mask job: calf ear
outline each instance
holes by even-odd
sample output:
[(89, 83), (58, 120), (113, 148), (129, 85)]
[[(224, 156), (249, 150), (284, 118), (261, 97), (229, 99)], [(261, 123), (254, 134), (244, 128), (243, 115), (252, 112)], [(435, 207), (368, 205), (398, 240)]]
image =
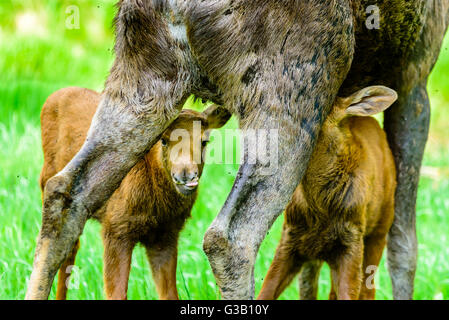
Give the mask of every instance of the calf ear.
[(214, 104), (208, 108), (203, 112), (203, 114), (207, 119), (209, 127), (207, 128), (212, 129), (214, 129), (219, 128), (226, 124), (226, 122), (230, 119), (231, 115), (231, 114), (228, 110), (224, 108)]
[(381, 112), (385, 110), (389, 107), (396, 101), (398, 97), (396, 92), (388, 87), (382, 86), (371, 86), (363, 89), (357, 92), (346, 99), (348, 106), (346, 109), (346, 114), (352, 116), (350, 115), (359, 116), (369, 116), (374, 115)]

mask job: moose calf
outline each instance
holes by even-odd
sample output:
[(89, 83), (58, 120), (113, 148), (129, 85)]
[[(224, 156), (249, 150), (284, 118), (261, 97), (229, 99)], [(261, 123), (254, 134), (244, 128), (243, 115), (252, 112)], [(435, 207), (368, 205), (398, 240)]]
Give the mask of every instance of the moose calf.
[(302, 181), (297, 188), (286, 210), (281, 240), (260, 292), (259, 299), (276, 299), (306, 263), (326, 262), (330, 265), (332, 281), (331, 299), (374, 299), (375, 290), (368, 278), (372, 273), (370, 266), (378, 267), (386, 241), (386, 237), (394, 218), (394, 199), (396, 184), (396, 171), (393, 157), (384, 132), (374, 118), (368, 117), (387, 109), (397, 98), (396, 92), (383, 86), (373, 86), (361, 90), (347, 98), (337, 98), (332, 111), (323, 125), (308, 168)]
[[(191, 110), (183, 110), (179, 116), (169, 127), (142, 160), (135, 165), (112, 196), (104, 206), (91, 213), (91, 217), (101, 222), (104, 247), (104, 282), (107, 299), (126, 299), (132, 252), (138, 241), (145, 246), (159, 298), (164, 299), (178, 299), (176, 284), (177, 244), (179, 234), (191, 212), (197, 193), (198, 180), (201, 176), (203, 168), (202, 153), (207, 143), (211, 129), (223, 126), (230, 117), (230, 113), (214, 104), (202, 113)], [(100, 94), (91, 90), (79, 88), (67, 88), (58, 91), (49, 97), (43, 107), (41, 118), (44, 163), (40, 178), (40, 185), (43, 192), (47, 180), (62, 170), (83, 145), (93, 117), (100, 101)], [(67, 292), (66, 282), (69, 276), (68, 266), (73, 265), (79, 245), (79, 239), (70, 256), (60, 268), (59, 273), (56, 299), (65, 299)], [(182, 129), (189, 133), (189, 138), (173, 142), (170, 135), (175, 134), (176, 140), (183, 135), (175, 133), (176, 129)], [(201, 131), (195, 136), (193, 125), (195, 121), (201, 122)], [(196, 161), (191, 155), (196, 153), (200, 155), (200, 162)]]

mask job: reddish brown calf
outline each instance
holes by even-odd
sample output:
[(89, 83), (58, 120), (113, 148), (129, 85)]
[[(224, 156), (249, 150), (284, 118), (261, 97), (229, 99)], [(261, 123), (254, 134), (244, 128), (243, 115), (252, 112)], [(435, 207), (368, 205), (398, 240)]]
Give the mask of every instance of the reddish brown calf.
[(308, 168), (302, 182), (297, 188), (286, 210), (282, 237), (260, 293), (259, 299), (277, 299), (305, 263), (318, 260), (327, 262), (331, 268), (332, 284), (331, 298), (346, 299), (374, 299), (375, 291), (373, 283), (367, 283), (368, 278), (372, 273), (372, 266), (378, 266), (394, 216), (394, 201), (396, 182), (396, 171), (393, 157), (384, 132), (375, 119), (368, 117), (388, 108), (397, 98), (396, 92), (386, 87), (376, 86), (363, 89), (347, 98), (338, 98), (331, 113), (324, 123)]
[[(140, 242), (145, 246), (160, 299), (178, 299), (176, 285), (177, 243), (179, 234), (190, 214), (197, 195), (198, 182), (203, 170), (203, 162), (201, 158), (199, 164), (192, 156), (193, 152), (200, 155), (207, 143), (211, 129), (223, 126), (231, 116), (226, 110), (214, 105), (202, 113), (190, 110), (183, 110), (180, 115), (163, 134), (160, 139), (143, 158), (131, 170), (106, 204), (91, 214), (89, 218), (93, 218), (101, 222), (104, 247), (104, 277), (106, 297), (110, 299), (126, 299), (132, 252), (136, 244)], [(65, 167), (83, 145), (93, 117), (100, 101), (100, 94), (87, 89), (75, 88), (61, 89), (49, 97), (43, 108), (41, 117), (44, 164), (40, 178), (40, 184), (43, 191), (47, 181)], [(67, 294), (66, 282), (70, 274), (68, 267), (74, 264), (79, 245), (79, 239), (70, 255), (59, 271), (57, 299), (65, 299)], [(196, 136), (192, 133), (194, 121), (201, 125), (201, 133)], [(188, 139), (177, 140), (184, 133), (188, 133)]]

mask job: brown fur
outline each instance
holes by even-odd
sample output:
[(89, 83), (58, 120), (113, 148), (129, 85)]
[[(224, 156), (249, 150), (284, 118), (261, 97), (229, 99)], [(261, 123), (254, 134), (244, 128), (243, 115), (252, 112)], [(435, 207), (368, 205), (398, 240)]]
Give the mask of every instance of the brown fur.
[[(177, 299), (176, 279), (177, 241), (180, 232), (190, 214), (197, 195), (197, 190), (178, 190), (172, 178), (183, 172), (181, 180), (191, 178), (196, 181), (201, 175), (204, 163), (197, 164), (187, 158), (174, 166), (169, 156), (174, 144), (170, 142), (170, 136), (174, 129), (184, 129), (191, 133), (193, 121), (200, 121), (202, 130), (200, 139), (208, 139), (208, 129), (222, 126), (229, 119), (229, 113), (220, 113), (220, 108), (214, 106), (202, 113), (184, 109), (179, 118), (164, 132), (161, 139), (146, 155), (142, 160), (135, 165), (122, 182), (120, 186), (102, 208), (90, 214), (101, 223), (104, 246), (104, 276), (106, 296), (109, 299), (126, 299), (132, 251), (135, 245), (140, 242), (145, 246), (160, 299)], [(59, 91), (50, 96), (43, 108), (41, 116), (44, 163), (39, 183), (43, 192), (47, 180), (60, 171), (73, 157), (83, 144), (92, 119), (100, 101), (100, 94), (87, 89), (75, 88), (67, 88)], [(56, 299), (65, 299), (67, 292), (66, 283), (70, 273), (67, 267), (74, 264), (75, 258), (79, 245), (79, 240), (67, 260), (60, 269)], [(193, 138), (187, 144), (194, 143)], [(162, 146), (162, 140), (168, 145)], [(199, 148), (204, 147), (200, 141)]]
[[(259, 299), (274, 299), (279, 296), (304, 263), (313, 260), (325, 261), (330, 265), (332, 273), (333, 293), (338, 299), (374, 299), (374, 289), (369, 289), (365, 284), (366, 278), (372, 274), (365, 271), (369, 265), (378, 265), (394, 215), (394, 199), (396, 183), (396, 171), (393, 157), (384, 132), (375, 119), (370, 117), (354, 116), (353, 108), (358, 104), (377, 105), (384, 109), (393, 103), (397, 96), (392, 90), (387, 91), (382, 87), (365, 92), (361, 101), (356, 101), (361, 95), (356, 94), (346, 99), (338, 99), (331, 114), (324, 123), (309, 165), (301, 184), (297, 188), (286, 210), (282, 238), (260, 294)], [(368, 96), (374, 93), (373, 97)]]

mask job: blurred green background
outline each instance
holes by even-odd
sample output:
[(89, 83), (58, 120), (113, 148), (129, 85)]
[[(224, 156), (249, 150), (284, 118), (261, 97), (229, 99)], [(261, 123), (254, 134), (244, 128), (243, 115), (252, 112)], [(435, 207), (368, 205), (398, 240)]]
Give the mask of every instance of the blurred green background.
[[(114, 0), (80, 0), (76, 1), (54, 0), (0, 0), (0, 299), (23, 299), (31, 271), (35, 244), (41, 220), (41, 199), (37, 181), (43, 161), (40, 138), (40, 110), (46, 98), (54, 91), (67, 86), (79, 86), (101, 90), (113, 60), (113, 44), (112, 21), (115, 11)], [(449, 37), (446, 38), (439, 61), (430, 78), (429, 91), (432, 103), (431, 131), (424, 160), (417, 207), (417, 223), (419, 247), (419, 261), (416, 279), (415, 299), (449, 299), (449, 141), (448, 134), (449, 112)], [(190, 219), (181, 235), (177, 277), (180, 299), (218, 299), (218, 291), (206, 257), (202, 250), (202, 239), (205, 231), (223, 204), (232, 186), (238, 165), (207, 165), (200, 186), (200, 194)], [(99, 233), (100, 227), (97, 222), (88, 222), (81, 240), (81, 249), (77, 258), (77, 270), (73, 282), (79, 288), (69, 291), (69, 299), (103, 299), (102, 268), (102, 244)], [(137, 247), (133, 256), (128, 295), (129, 299), (156, 299), (157, 297), (143, 248)], [(260, 289), (262, 280), (271, 262), (280, 234), (282, 218), (280, 216), (262, 245), (255, 270), (256, 294)], [(392, 299), (391, 286), (384, 258), (377, 279), (377, 299)], [(322, 270), (319, 297), (326, 300), (329, 290), (329, 271), (327, 267)], [(66, 22), (77, 22), (70, 19), (71, 7), (75, 3), (80, 12), (79, 29), (66, 28)], [(282, 294), (281, 299), (298, 299), (298, 290), (296, 281)], [(234, 118), (225, 128), (235, 128), (237, 124)], [(203, 108), (189, 100), (189, 107)], [(53, 288), (50, 298), (54, 298), (55, 292)]]

